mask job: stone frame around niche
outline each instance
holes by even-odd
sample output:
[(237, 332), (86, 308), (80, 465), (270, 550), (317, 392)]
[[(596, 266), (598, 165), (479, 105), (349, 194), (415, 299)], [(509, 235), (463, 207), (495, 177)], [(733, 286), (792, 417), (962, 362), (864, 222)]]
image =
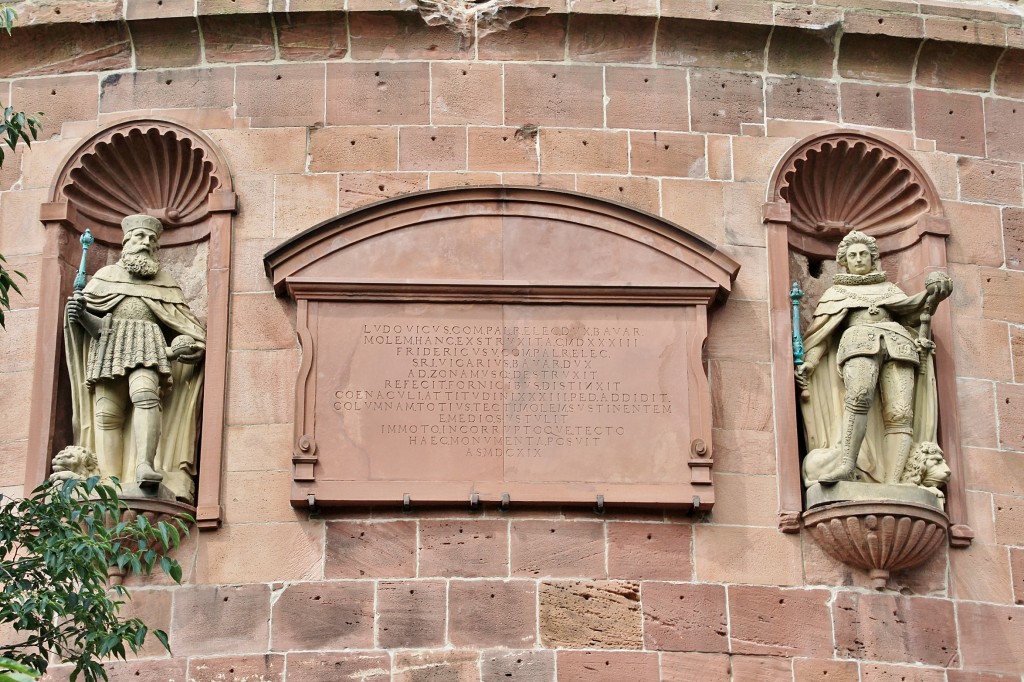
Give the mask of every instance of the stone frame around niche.
[(208, 241), (206, 273), (207, 301), (207, 343), (195, 507), (179, 503), (140, 500), (131, 504), (147, 511), (192, 514), (201, 530), (218, 528), (222, 520), (221, 469), (224, 427), (232, 216), (238, 206), (229, 167), (215, 143), (205, 135), (171, 119), (145, 117), (125, 120), (105, 127), (76, 146), (61, 163), (39, 214), (46, 236), (40, 271), (41, 287), (37, 332), (38, 354), (34, 370), (25, 484), (30, 491), (46, 479), (54, 452), (70, 442), (70, 433), (61, 423), (70, 421), (70, 399), (62, 336), (63, 310), (81, 259), (80, 235), (90, 228), (97, 248), (121, 248), (120, 219), (131, 213), (145, 213), (160, 219), (166, 227), (160, 241), (162, 249)]
[[(264, 258), (276, 294), (297, 300), (296, 327), (303, 356), (297, 379), (294, 431), (292, 505), (303, 508), (357, 505), (481, 504), (572, 504), (675, 507), (708, 510), (715, 503), (712, 484), (711, 395), (702, 357), (710, 306), (726, 299), (739, 265), (707, 241), (661, 218), (594, 197), (543, 188), (488, 186), (425, 191), (379, 202), (323, 222), (273, 249)], [(489, 307), (550, 308), (562, 306), (576, 310), (639, 309), (669, 316), (674, 309), (684, 334), (676, 343), (685, 350), (685, 369), (678, 377), (689, 397), (677, 416), (690, 440), (672, 453), (680, 480), (633, 483), (580, 483), (583, 479), (476, 479), (459, 471), (447, 478), (420, 464), (399, 480), (361, 473), (363, 458), (392, 457), (385, 447), (371, 450), (343, 427), (318, 424), (318, 381), (335, 374), (319, 365), (325, 344), (343, 355), (350, 346), (318, 337), (326, 319), (357, 319), (368, 307), (430, 307), (434, 312), (451, 305)], [(535, 265), (527, 251), (570, 247), (578, 252), (552, 265)], [(635, 269), (645, 258), (664, 265), (652, 274)], [(593, 261), (590, 271), (579, 264), (584, 263), (588, 233)], [(477, 260), (471, 255), (476, 247), (486, 253)], [(619, 277), (619, 272), (633, 272), (633, 281)], [(669, 272), (679, 279), (655, 279)], [(332, 322), (332, 334), (344, 328)], [(369, 243), (380, 246), (369, 256)]]
[[(770, 320), (773, 343), (773, 382), (776, 399), (777, 459), (779, 498), (779, 529), (787, 533), (800, 532), (804, 510), (792, 346), (792, 312), (789, 294), (791, 284), (789, 256), (791, 250), (814, 259), (833, 259), (838, 242), (846, 232), (856, 229), (876, 237), (881, 254), (901, 253), (900, 269), (894, 281), (911, 290), (921, 290), (926, 274), (947, 269), (946, 240), (951, 231), (935, 186), (920, 165), (896, 145), (874, 134), (852, 129), (838, 129), (806, 137), (789, 150), (774, 168), (762, 214), (767, 233)], [(950, 306), (940, 306), (932, 319), (932, 333), (936, 343), (936, 364), (940, 419), (939, 440), (953, 476), (946, 492), (950, 544), (955, 547), (969, 546), (974, 534), (967, 522), (967, 517)], [(858, 203), (873, 187), (878, 189), (878, 203), (869, 211)]]

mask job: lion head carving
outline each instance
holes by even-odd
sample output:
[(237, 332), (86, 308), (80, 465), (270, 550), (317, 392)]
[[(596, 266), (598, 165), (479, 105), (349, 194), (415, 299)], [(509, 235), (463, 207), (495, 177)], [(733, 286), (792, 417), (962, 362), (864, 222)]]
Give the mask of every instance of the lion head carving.
[(64, 448), (55, 455), (52, 462), (52, 473), (48, 479), (52, 481), (63, 481), (73, 479), (84, 479), (101, 475), (95, 454), (80, 446), (71, 445)]
[(945, 461), (942, 451), (936, 443), (930, 442), (922, 442), (915, 445), (911, 451), (907, 463), (900, 481), (901, 483), (923, 487), (937, 495), (941, 500), (945, 497), (938, 487), (947, 484), (951, 477), (951, 471)]

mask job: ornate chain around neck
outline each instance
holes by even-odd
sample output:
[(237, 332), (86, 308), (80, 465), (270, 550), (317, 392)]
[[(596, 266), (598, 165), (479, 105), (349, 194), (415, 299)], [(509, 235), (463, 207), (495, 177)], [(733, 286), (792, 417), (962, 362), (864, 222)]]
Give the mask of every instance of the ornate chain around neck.
[(859, 275), (847, 273), (837, 273), (833, 275), (833, 285), (858, 285), (879, 284), (887, 281), (887, 273), (883, 271), (879, 271), (863, 275)]

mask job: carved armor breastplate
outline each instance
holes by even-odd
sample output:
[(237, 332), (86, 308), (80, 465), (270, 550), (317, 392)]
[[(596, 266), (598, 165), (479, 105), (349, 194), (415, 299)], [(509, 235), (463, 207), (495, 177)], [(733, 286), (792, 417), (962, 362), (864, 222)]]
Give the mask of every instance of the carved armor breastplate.
[(156, 323), (157, 319), (150, 309), (142, 299), (132, 296), (126, 296), (116, 306), (112, 314), (115, 319), (122, 319), (144, 321)]
[[(908, 331), (897, 322), (887, 321), (888, 322), (872, 323), (862, 322), (849, 327), (842, 335), (837, 353), (837, 361), (840, 366), (850, 357), (874, 356), (884, 349), (887, 353), (889, 359), (902, 361), (917, 365), (920, 361), (914, 339)], [(859, 310), (855, 313), (867, 315), (867, 311)]]

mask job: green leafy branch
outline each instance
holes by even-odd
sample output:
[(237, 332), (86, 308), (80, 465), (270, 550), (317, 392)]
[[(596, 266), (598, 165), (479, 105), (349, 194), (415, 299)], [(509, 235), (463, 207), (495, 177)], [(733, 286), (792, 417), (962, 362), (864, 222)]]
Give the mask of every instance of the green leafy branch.
[(160, 630), (151, 630), (139, 619), (120, 620), (118, 612), (130, 595), (124, 585), (108, 585), (108, 570), (112, 567), (145, 575), (158, 566), (178, 583), (182, 578), (182, 567), (166, 553), (180, 545), (183, 536), (188, 534), (189, 517), (152, 523), (143, 515), (130, 512), (115, 487), (94, 477), (84, 481), (46, 482), (25, 499), (0, 496), (0, 623), (12, 628), (18, 640), (0, 645), (0, 682), (26, 682), (25, 670), (45, 672), (51, 654), (75, 666), (71, 680), (81, 677), (87, 682), (108, 679), (101, 662), (110, 657), (125, 659), (129, 651), (137, 653), (151, 633), (169, 651), (167, 634)]

